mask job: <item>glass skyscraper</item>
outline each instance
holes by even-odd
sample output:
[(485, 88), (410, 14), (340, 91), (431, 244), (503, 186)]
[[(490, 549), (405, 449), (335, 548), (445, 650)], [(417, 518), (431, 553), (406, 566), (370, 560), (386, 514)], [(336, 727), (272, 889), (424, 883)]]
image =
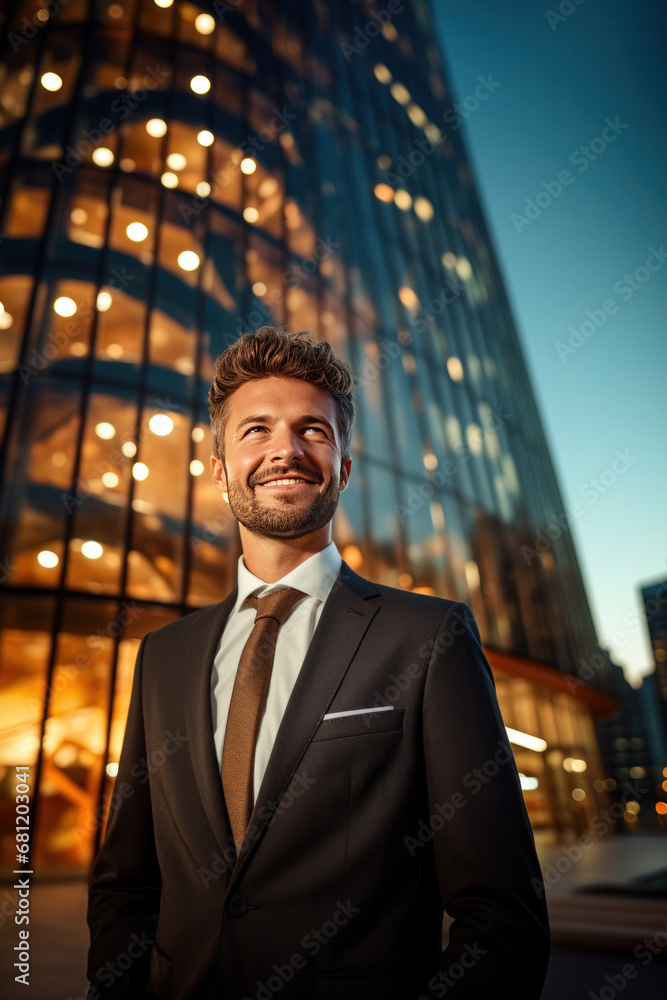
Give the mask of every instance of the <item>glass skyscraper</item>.
[[(329, 341), (357, 374), (352, 477), (334, 519), (334, 541), (350, 567), (374, 581), (467, 602), (478, 620), (536, 828), (579, 830), (606, 797), (593, 722), (609, 710), (608, 663), (599, 651), (566, 517), (519, 344), (479, 204), (460, 130), (452, 128), (453, 100), (424, 0), (215, 1), (155, 0), (18, 0), (5, 6), (0, 94), (0, 360), (2, 464), (0, 788), (6, 818), (13, 804), (15, 766), (31, 767), (35, 869), (85, 872), (97, 847), (112, 794), (137, 648), (143, 634), (202, 605), (220, 601), (233, 586), (240, 548), (237, 528), (210, 477), (211, 444), (206, 399), (215, 357), (242, 332), (270, 322)], [(10, 864), (12, 837), (2, 839), (3, 861)]]

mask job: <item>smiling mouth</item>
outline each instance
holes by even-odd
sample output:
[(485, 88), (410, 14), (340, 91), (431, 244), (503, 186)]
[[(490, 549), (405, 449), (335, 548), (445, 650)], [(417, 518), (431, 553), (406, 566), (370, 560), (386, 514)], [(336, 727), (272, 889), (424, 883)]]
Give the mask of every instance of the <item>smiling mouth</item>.
[(274, 479), (258, 484), (260, 486), (271, 489), (290, 489), (299, 488), (305, 486), (314, 485), (311, 481), (298, 477), (286, 477), (284, 478)]

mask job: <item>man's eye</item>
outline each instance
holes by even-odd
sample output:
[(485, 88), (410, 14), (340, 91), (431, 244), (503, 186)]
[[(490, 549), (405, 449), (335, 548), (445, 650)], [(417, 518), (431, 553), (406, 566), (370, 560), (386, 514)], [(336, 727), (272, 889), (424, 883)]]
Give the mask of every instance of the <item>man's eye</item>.
[[(266, 427), (263, 425), (256, 425), (251, 427), (246, 431), (244, 436), (250, 435), (253, 431), (257, 431), (266, 430)], [(314, 425), (303, 428), (303, 432), (311, 430), (324, 434), (324, 430), (321, 427)]]

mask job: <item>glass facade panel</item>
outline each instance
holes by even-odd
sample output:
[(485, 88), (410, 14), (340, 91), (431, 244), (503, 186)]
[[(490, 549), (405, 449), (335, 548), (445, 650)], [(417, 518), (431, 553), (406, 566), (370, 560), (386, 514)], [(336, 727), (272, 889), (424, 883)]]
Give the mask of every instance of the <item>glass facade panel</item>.
[(251, 231), (248, 235), (247, 244), (248, 248), (245, 253), (246, 269), (252, 294), (249, 319), (252, 324), (257, 318), (257, 325), (264, 323), (283, 324), (285, 316), (285, 268), (282, 248), (262, 238)]
[(128, 502), (132, 478), (132, 457), (126, 453), (133, 450), (136, 431), (136, 407), (131, 401), (97, 390), (89, 397), (75, 489), (67, 497), (67, 506), (71, 513), (72, 531), (69, 546), (66, 585), (73, 590), (114, 594), (120, 590), (128, 513)]
[[(0, 65), (0, 87), (3, 97), (0, 103), (0, 165), (7, 162), (15, 143), (27, 109), (33, 79), (36, 68), (26, 65), (26, 61), (19, 48), (11, 51), (5, 47), (4, 57)], [(15, 23), (20, 24), (20, 17), (16, 16)]]
[(53, 233), (52, 254), (55, 260), (71, 259), (88, 270), (96, 257), (90, 253), (91, 249), (98, 251), (104, 247), (109, 211), (107, 202), (108, 196), (108, 178), (98, 176), (91, 170), (81, 167), (63, 175), (59, 212)]
[[(96, 299), (97, 317), (93, 374), (96, 380), (111, 381), (118, 383), (137, 383), (144, 352), (145, 329), (147, 312), (146, 302), (134, 296), (135, 286), (129, 283), (130, 292), (117, 287), (115, 283), (104, 283)], [(112, 274), (110, 280), (115, 281)]]
[(96, 288), (89, 282), (71, 278), (59, 280), (49, 275), (44, 288), (44, 294), (48, 307), (42, 314), (34, 313), (31, 346), (33, 365), (43, 371), (46, 367), (61, 368), (65, 358), (81, 358), (89, 354), (92, 324), (96, 301)]
[(188, 376), (194, 375), (197, 343), (195, 330), (188, 328), (167, 313), (156, 308), (151, 311), (149, 338), (149, 351), (151, 362), (158, 370), (153, 373), (153, 380), (163, 386), (164, 372), (158, 369), (169, 369), (177, 371), (183, 375)]
[[(28, 157), (45, 161), (56, 159), (62, 154), (65, 145), (64, 136), (70, 106), (73, 99), (78, 74), (80, 69), (83, 37), (79, 28), (72, 26), (64, 30), (56, 30), (51, 33), (50, 44), (43, 47), (36, 69), (36, 78), (31, 101), (23, 126), (21, 146), (21, 153)], [(33, 52), (24, 54), (24, 58), (28, 55), (33, 56)]]
[(30, 297), (33, 286), (32, 276), (19, 274), (0, 277), (0, 373), (12, 372), (17, 369), (22, 343)]
[(187, 603), (198, 606), (214, 603), (219, 597), (220, 589), (228, 584), (233, 587), (232, 576), (236, 569), (233, 564), (241, 550), (237, 523), (227, 504), (221, 503), (221, 492), (210, 477), (210, 457), (213, 450), (211, 430), (208, 423), (199, 422), (192, 430), (192, 460), (190, 464), (192, 488), (192, 506), (190, 530), (188, 538), (190, 572)]
[(9, 205), (4, 218), (4, 225), (7, 236), (22, 238), (40, 238), (43, 232), (50, 200), (50, 193), (47, 183), (50, 179), (45, 177), (41, 167), (30, 171), (25, 175), (15, 178), (9, 196)]
[[(34, 795), (35, 768), (40, 750), (43, 707), (47, 690), (48, 663), (51, 651), (55, 604), (54, 598), (5, 598), (0, 613), (1, 632), (0, 637), (0, 810), (4, 816), (15, 802), (15, 767), (25, 766), (31, 769), (30, 791)], [(8, 868), (13, 868), (16, 849), (15, 837), (6, 836), (4, 829), (0, 838), (0, 862)]]
[(283, 238), (285, 225), (289, 230), (292, 223), (296, 221), (293, 213), (288, 210), (290, 204), (285, 204), (283, 190), (278, 177), (271, 173), (262, 164), (258, 163), (251, 173), (244, 175), (245, 192), (244, 197), (244, 204), (257, 212), (256, 226), (277, 239)]
[(180, 603), (182, 599), (185, 545), (186, 506), (190, 479), (189, 466), (190, 423), (185, 414), (149, 407), (144, 412), (141, 438), (133, 467), (134, 487), (132, 497), (132, 538), (128, 555), (128, 592), (134, 597)]
[(110, 676), (113, 654), (113, 640), (106, 635), (92, 634), (84, 636), (82, 626), (84, 622), (92, 629), (104, 631), (114, 614), (112, 607), (91, 609), (71, 602), (58, 636), (44, 733), (39, 794), (39, 810), (34, 849), (35, 866), (73, 868), (83, 866), (91, 860), (92, 841), (89, 835), (96, 807), (104, 762), (109, 704)]
[(114, 193), (109, 241), (110, 249), (116, 253), (120, 259), (127, 259), (129, 271), (133, 273), (139, 262), (143, 265), (150, 265), (153, 260), (156, 236), (155, 213), (158, 192), (156, 188), (135, 178), (124, 177)]
[(394, 473), (389, 469), (367, 460), (364, 464), (365, 481), (367, 487), (368, 517), (370, 533), (369, 551), (375, 579), (390, 586), (398, 586), (399, 568), (398, 556), (400, 535), (398, 516), (389, 504), (396, 497), (396, 483)]
[(44, 379), (28, 385), (19, 419), (14, 425), (13, 437), (9, 442), (9, 488), (5, 490), (2, 523), (2, 550), (8, 561), (8, 578), (12, 586), (30, 586), (51, 589), (59, 585), (65, 548), (67, 509), (62, 497), (72, 489), (76, 459), (76, 443), (80, 424), (79, 393), (66, 384), (49, 383)]

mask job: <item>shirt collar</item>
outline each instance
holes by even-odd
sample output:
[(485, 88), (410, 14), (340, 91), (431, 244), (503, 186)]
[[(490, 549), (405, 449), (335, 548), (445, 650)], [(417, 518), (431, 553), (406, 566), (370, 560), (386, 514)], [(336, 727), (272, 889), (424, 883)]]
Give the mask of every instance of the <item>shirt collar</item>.
[(279, 580), (270, 584), (256, 576), (247, 569), (242, 554), (238, 560), (238, 594), (233, 613), (238, 612), (244, 604), (246, 597), (259, 590), (259, 597), (280, 587), (288, 586), (296, 589), (323, 602), (327, 599), (340, 570), (342, 559), (335, 544), (332, 540), (326, 547), (310, 557)]

